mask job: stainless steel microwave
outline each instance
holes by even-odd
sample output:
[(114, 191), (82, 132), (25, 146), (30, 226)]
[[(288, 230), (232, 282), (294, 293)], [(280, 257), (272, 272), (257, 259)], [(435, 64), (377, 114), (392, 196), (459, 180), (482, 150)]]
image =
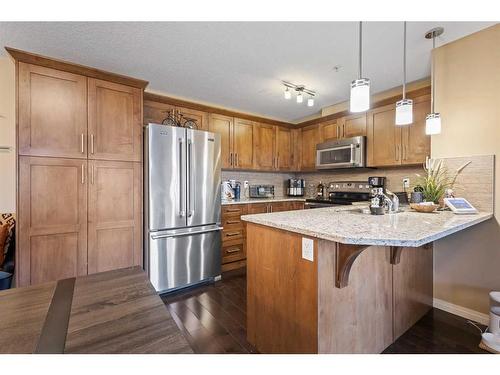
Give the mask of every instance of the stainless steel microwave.
[(316, 150), (316, 169), (326, 169), (349, 168), (366, 167), (366, 136), (359, 136), (356, 137), (338, 140), (332, 140), (317, 145)]

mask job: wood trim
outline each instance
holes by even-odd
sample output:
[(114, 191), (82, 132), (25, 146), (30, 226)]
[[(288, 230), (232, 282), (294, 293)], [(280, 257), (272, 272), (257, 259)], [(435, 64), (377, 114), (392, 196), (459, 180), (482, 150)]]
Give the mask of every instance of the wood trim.
[(214, 113), (231, 117), (235, 117), (252, 121), (265, 123), (284, 127), (293, 128), (297, 127), (297, 125), (285, 122), (262, 117), (229, 110), (217, 107), (210, 106), (198, 103), (186, 101), (184, 100), (161, 95), (148, 92), (144, 92), (144, 100), (159, 102), (166, 104), (198, 110), (210, 113)]
[(113, 82), (142, 89), (144, 89), (150, 82), (143, 80), (122, 75), (82, 65), (48, 57), (33, 53), (24, 51), (9, 47), (4, 47), (7, 51), (16, 61), (47, 67), (85, 76)]
[[(348, 116), (353, 114), (347, 110), (345, 111), (337, 112), (337, 113), (322, 117), (317, 118), (299, 123), (294, 126), (298, 127), (303, 128), (311, 125), (320, 124), (324, 122), (334, 120), (343, 117)], [(393, 105), (402, 97), (400, 95), (395, 96), (379, 100), (371, 103), (371, 110), (376, 109), (383, 106), (389, 105)], [(427, 86), (407, 93), (407, 99), (414, 99), (418, 97), (426, 95), (430, 95), (431, 91), (431, 86)]]

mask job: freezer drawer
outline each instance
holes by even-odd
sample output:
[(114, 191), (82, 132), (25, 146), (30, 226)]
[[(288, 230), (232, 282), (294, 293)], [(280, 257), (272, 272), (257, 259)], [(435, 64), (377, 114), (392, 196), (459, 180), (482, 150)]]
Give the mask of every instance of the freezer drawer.
[(216, 227), (210, 227), (203, 229), (199, 229), (195, 232), (183, 231), (171, 231), (150, 233), (148, 250), (149, 254), (148, 274), (151, 282), (158, 292), (162, 293), (211, 279), (221, 274), (221, 229)]

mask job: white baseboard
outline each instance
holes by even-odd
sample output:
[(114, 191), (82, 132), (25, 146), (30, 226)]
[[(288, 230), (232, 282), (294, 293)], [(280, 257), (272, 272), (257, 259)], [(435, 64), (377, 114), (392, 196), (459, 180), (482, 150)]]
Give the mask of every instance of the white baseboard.
[(464, 307), (457, 305), (451, 303), (440, 299), (434, 298), (433, 301), (433, 307), (462, 317), (485, 325), (487, 326), (489, 323), (489, 315)]

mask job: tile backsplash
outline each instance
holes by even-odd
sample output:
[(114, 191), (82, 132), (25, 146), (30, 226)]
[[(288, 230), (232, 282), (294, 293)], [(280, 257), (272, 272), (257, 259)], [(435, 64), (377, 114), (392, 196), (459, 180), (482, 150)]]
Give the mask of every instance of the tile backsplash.
[(290, 178), (294, 178), (294, 173), (259, 172), (252, 171), (252, 172), (223, 170), (222, 173), (222, 181), (233, 179), (242, 183), (247, 180), (251, 185), (262, 184), (269, 184), (275, 186), (275, 196), (278, 197), (284, 196), (286, 192), (285, 192), (284, 188), (286, 180)]

